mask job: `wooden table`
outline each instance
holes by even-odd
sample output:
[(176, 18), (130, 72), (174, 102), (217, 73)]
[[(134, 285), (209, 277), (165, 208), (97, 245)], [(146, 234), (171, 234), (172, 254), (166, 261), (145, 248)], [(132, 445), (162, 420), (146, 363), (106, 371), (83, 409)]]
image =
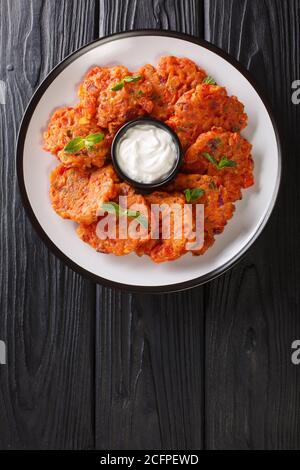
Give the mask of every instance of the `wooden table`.
[[(291, 363), (291, 343), (300, 337), (300, 188), (299, 184), (300, 160), (299, 128), (300, 124), (300, 106), (291, 104), (292, 82), (300, 78), (300, 0), (0, 0), (0, 79), (6, 83), (6, 105), (0, 105), (1, 198), (0, 241), (1, 290), (0, 337), (7, 344), (8, 364), (0, 367), (0, 449), (300, 449), (300, 368)], [(242, 261), (232, 270), (209, 284), (183, 293), (158, 296), (126, 293), (96, 285), (74, 273), (51, 254), (35, 233), (24, 212), (17, 187), (14, 155), (17, 132), (24, 110), (34, 91), (50, 70), (67, 55), (87, 42), (110, 33), (138, 28), (172, 29), (204, 38), (229, 52), (248, 68), (270, 100), (282, 129), (284, 151), (283, 182), (277, 206), (264, 232)]]

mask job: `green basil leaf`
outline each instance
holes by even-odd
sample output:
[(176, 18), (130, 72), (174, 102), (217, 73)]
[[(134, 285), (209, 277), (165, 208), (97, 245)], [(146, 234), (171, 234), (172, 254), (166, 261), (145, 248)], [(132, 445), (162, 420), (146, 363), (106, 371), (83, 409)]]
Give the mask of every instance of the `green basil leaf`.
[(72, 140), (64, 147), (64, 151), (67, 153), (74, 154), (80, 151), (85, 148), (85, 143), (83, 138), (81, 137), (77, 137)]
[(236, 161), (230, 160), (225, 156), (223, 157), (222, 157), (218, 164), (218, 169), (221, 169), (225, 167), (236, 167), (237, 165)]
[(208, 76), (206, 77), (205, 77), (202, 83), (205, 84), (213, 85), (217, 85), (216, 81), (212, 78), (214, 77)]
[(148, 227), (148, 221), (147, 217), (142, 214), (141, 212), (128, 209), (127, 211), (124, 211), (124, 215), (127, 215), (127, 217), (133, 218), (135, 219), (142, 225), (146, 228)]
[(237, 165), (236, 161), (230, 160), (225, 156), (223, 156), (219, 162), (211, 155), (209, 153), (205, 152), (204, 151), (203, 155), (209, 162), (216, 166), (219, 170), (224, 168), (225, 167), (236, 167)]
[(209, 162), (216, 166), (218, 166), (218, 162), (217, 161), (212, 155), (207, 152), (204, 152), (203, 155)]
[(90, 149), (96, 144), (100, 142), (104, 139), (104, 134), (100, 133), (96, 134), (91, 134), (84, 138), (82, 137), (77, 137), (70, 141), (64, 148), (65, 153), (75, 154), (84, 149), (85, 148), (89, 150)]
[(136, 219), (144, 228), (148, 228), (148, 218), (144, 215), (140, 213), (139, 214), (136, 218)]
[(117, 203), (113, 202), (109, 202), (107, 203), (103, 203), (101, 206), (102, 209), (109, 213), (119, 215), (120, 211), (120, 207)]
[(197, 200), (202, 197), (205, 193), (205, 191), (203, 189), (199, 188), (195, 188), (191, 190), (191, 202), (193, 202)]
[(140, 212), (138, 211), (136, 211), (128, 209), (129, 210), (124, 210), (124, 215), (127, 215), (127, 217), (135, 218), (139, 216), (140, 214)]
[(94, 145), (100, 143), (104, 138), (104, 134), (100, 133), (95, 133), (97, 134), (92, 134), (88, 135), (85, 139), (85, 146), (88, 150), (93, 148)]
[(142, 76), (136, 75), (138, 76), (127, 76), (122, 80), (127, 83), (136, 82), (142, 79)]
[(136, 76), (127, 76), (125, 77), (113, 87), (110, 89), (113, 91), (118, 91), (124, 88), (125, 83), (129, 83), (136, 82), (142, 79), (142, 76), (138, 76), (140, 75)]
[(185, 189), (184, 192), (186, 199), (187, 202), (194, 202), (200, 198), (205, 194), (205, 191), (201, 188), (197, 188), (189, 189)]
[(188, 188), (183, 191), (185, 195), (186, 201), (188, 204), (191, 200), (191, 190)]
[(86, 137), (85, 140), (90, 146), (90, 144), (94, 145), (101, 142), (104, 138), (104, 134), (102, 133), (97, 133), (95, 134), (91, 134)]
[(117, 91), (121, 90), (124, 86), (124, 82), (123, 80), (119, 82), (116, 85), (111, 88), (112, 91)]
[(109, 213), (115, 214), (119, 216), (119, 217), (124, 216), (136, 219), (142, 225), (146, 228), (148, 227), (148, 221), (147, 217), (146, 217), (138, 211), (136, 211), (128, 209), (128, 210), (124, 209), (114, 202), (109, 202), (107, 203), (103, 203), (101, 206), (102, 209)]

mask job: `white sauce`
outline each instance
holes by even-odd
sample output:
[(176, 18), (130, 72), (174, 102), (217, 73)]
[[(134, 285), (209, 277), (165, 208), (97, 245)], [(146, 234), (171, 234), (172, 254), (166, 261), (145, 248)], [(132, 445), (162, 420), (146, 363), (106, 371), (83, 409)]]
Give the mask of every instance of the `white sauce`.
[(148, 184), (158, 182), (164, 179), (169, 175), (176, 164), (177, 158), (177, 149), (172, 135), (167, 131), (153, 124), (138, 124), (129, 128), (121, 138), (117, 148), (117, 157), (118, 163), (121, 169), (128, 177), (137, 182)]

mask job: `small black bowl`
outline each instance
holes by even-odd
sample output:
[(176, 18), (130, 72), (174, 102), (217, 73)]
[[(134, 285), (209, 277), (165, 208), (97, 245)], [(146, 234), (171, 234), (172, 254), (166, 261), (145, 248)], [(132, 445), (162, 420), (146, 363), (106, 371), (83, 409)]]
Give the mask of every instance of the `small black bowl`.
[[(119, 177), (127, 182), (132, 186), (146, 193), (160, 188), (170, 182), (176, 175), (181, 168), (183, 155), (181, 144), (177, 135), (168, 125), (158, 120), (148, 117), (143, 117), (128, 122), (119, 129), (113, 140), (111, 150), (111, 154), (113, 165)], [(140, 124), (152, 124), (167, 131), (172, 136), (177, 152), (177, 161), (170, 173), (163, 180), (153, 183), (143, 183), (133, 180), (126, 175), (118, 165), (117, 156), (117, 150), (118, 144), (123, 135), (132, 127)]]

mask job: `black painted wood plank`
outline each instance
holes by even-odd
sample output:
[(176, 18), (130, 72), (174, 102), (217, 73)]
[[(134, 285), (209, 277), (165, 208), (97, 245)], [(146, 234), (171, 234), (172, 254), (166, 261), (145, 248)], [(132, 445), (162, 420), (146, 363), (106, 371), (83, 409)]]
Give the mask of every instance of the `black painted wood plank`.
[(100, 35), (105, 35), (126, 30), (139, 29), (155, 29), (174, 30), (191, 34), (200, 37), (203, 35), (203, 0), (99, 0)]
[[(97, 293), (96, 357), (96, 448), (103, 449), (199, 449), (203, 447), (203, 347), (204, 319), (203, 288), (179, 294), (158, 296), (144, 295), (132, 295), (98, 286)], [(201, 36), (203, 19), (202, 12), (202, 2), (195, 0), (147, 0), (119, 1), (99, 0), (100, 17), (99, 36), (119, 31), (136, 28), (152, 28), (173, 29)]]
[(299, 371), (291, 362), (291, 342), (300, 337), (300, 298), (299, 285), (300, 263), (300, 222), (299, 215), (300, 203), (298, 178), (300, 145), (298, 135), (300, 120), (300, 107), (291, 103), (291, 82), (300, 78), (299, 21), (300, 5), (298, 0), (238, 0), (211, 0), (205, 2), (205, 35), (207, 39), (226, 50), (236, 57), (248, 68), (264, 90), (272, 104), (283, 131), (283, 182), (277, 207), (265, 231), (240, 264), (223, 277), (209, 284), (206, 293), (207, 309), (206, 324), (206, 446), (211, 449), (300, 449), (300, 401), (299, 394), (300, 378)]
[(164, 296), (134, 295), (99, 289), (98, 298), (97, 332), (96, 389), (96, 447), (104, 449), (198, 449), (202, 447), (203, 373), (203, 311), (201, 290), (194, 290), (184, 294), (176, 294)]
[(17, 187), (14, 154), (17, 132), (24, 109), (35, 89), (51, 68), (72, 51), (93, 38), (95, 2), (82, 0), (43, 0), (2, 0), (0, 4), (0, 79), (6, 84), (6, 105), (0, 105), (0, 126), (1, 130), (0, 151), (1, 156), (0, 173), (1, 182), (0, 255), (0, 285), (1, 291), (0, 338), (7, 343), (8, 365), (0, 367), (0, 449), (86, 448), (94, 446), (94, 433), (93, 346), (95, 287), (68, 269), (48, 252), (33, 230), (22, 207)]

